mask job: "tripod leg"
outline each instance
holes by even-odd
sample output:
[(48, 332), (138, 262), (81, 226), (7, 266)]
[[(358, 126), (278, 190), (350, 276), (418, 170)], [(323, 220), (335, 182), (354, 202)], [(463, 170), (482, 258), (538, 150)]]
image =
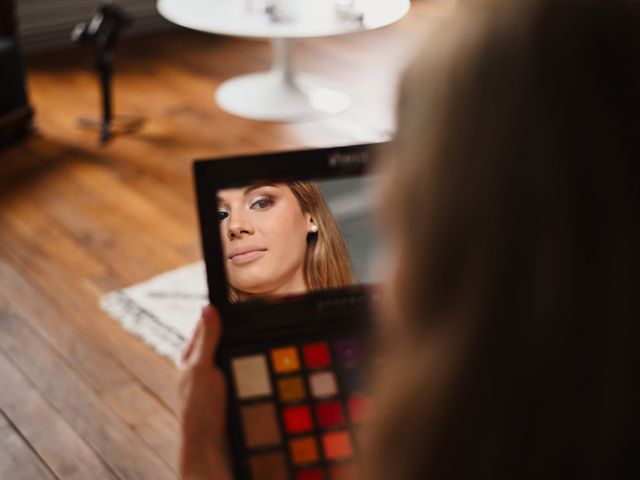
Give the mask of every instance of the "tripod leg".
[(111, 136), (111, 132), (110, 130), (112, 118), (111, 89), (111, 85), (112, 67), (110, 61), (110, 53), (105, 52), (98, 65), (101, 83), (102, 97), (103, 117), (100, 138), (100, 143), (104, 144), (108, 142)]

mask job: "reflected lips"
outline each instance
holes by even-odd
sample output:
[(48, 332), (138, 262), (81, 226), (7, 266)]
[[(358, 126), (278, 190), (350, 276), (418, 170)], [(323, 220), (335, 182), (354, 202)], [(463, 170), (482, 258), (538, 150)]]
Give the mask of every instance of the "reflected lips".
[(268, 249), (254, 246), (246, 246), (248, 247), (238, 248), (231, 252), (228, 257), (232, 263), (238, 265), (246, 263), (262, 256)]

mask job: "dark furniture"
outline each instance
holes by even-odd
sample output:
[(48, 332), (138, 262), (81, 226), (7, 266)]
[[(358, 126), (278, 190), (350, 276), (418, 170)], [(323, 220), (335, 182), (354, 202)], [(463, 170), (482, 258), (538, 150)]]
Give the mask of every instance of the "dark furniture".
[(0, 146), (23, 137), (33, 130), (33, 110), (29, 104), (26, 89), (25, 73), (24, 66), (17, 42), (17, 23), (13, 0), (0, 0)]
[(0, 0), (0, 36), (6, 36), (15, 39), (17, 35), (17, 21), (15, 11), (15, 5), (13, 0)]

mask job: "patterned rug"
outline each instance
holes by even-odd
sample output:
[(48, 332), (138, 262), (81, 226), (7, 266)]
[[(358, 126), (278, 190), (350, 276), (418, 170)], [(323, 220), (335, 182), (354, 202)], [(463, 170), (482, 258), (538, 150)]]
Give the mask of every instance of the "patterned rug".
[(101, 298), (100, 305), (103, 310), (122, 325), (125, 329), (139, 337), (159, 353), (171, 359), (178, 365), (183, 346), (190, 337), (200, 316), (202, 308), (208, 301), (204, 262), (201, 261), (161, 274), (146, 281), (123, 289), (111, 292)]

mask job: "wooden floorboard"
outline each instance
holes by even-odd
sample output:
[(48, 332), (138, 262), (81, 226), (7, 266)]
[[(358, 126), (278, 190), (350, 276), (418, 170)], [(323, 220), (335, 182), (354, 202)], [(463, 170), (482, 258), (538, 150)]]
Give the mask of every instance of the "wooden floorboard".
[(4, 413), (0, 411), (0, 479), (23, 480), (53, 480), (55, 477), (44, 463), (30, 446), (30, 445), (18, 431), (14, 425), (10, 424)]
[[(4, 352), (0, 350), (0, 376), (4, 385), (0, 392), (0, 407), (28, 441), (32, 448), (58, 478), (78, 480), (95, 479), (113, 479), (117, 477), (97, 454), (41, 394), (16, 366), (12, 363)], [(6, 452), (0, 451), (0, 457)]]
[[(175, 477), (169, 465), (165, 462), (103, 401), (101, 397), (82, 380), (65, 360), (55, 353), (37, 333), (29, 328), (24, 318), (9, 310), (0, 311), (0, 346), (12, 363), (19, 366), (32, 383), (36, 385), (49, 402), (78, 433), (93, 450), (97, 452), (117, 475), (122, 479), (132, 479), (151, 478), (166, 479)], [(42, 421), (40, 428), (47, 428), (46, 423)]]
[(103, 398), (138, 434), (170, 467), (173, 471), (177, 471), (178, 438), (175, 434), (179, 427), (177, 418), (173, 415), (154, 397), (148, 394), (138, 382), (131, 382), (104, 393)]
[(27, 58), (29, 93), (36, 112), (37, 134), (20, 143), (0, 151), (0, 480), (45, 479), (168, 479), (177, 477), (178, 420), (175, 413), (178, 372), (174, 365), (124, 330), (98, 308), (100, 296), (201, 258), (191, 172), (192, 159), (254, 152), (366, 142), (385, 138), (392, 131), (396, 78), (440, 5), (450, 0), (417, 1), (408, 17), (390, 28), (345, 37), (301, 41), (295, 48), (295, 62), (304, 70), (329, 77), (353, 96), (354, 104), (346, 113), (321, 120), (294, 124), (253, 122), (228, 115), (213, 103), (213, 94), (218, 84), (235, 75), (268, 69), (270, 53), (267, 43), (226, 38), (181, 30), (124, 41), (118, 50), (115, 89), (115, 114), (141, 116), (145, 122), (140, 132), (118, 137), (104, 147), (98, 146), (96, 133), (75, 128), (77, 117), (97, 115), (99, 100), (91, 52), (79, 48)]

